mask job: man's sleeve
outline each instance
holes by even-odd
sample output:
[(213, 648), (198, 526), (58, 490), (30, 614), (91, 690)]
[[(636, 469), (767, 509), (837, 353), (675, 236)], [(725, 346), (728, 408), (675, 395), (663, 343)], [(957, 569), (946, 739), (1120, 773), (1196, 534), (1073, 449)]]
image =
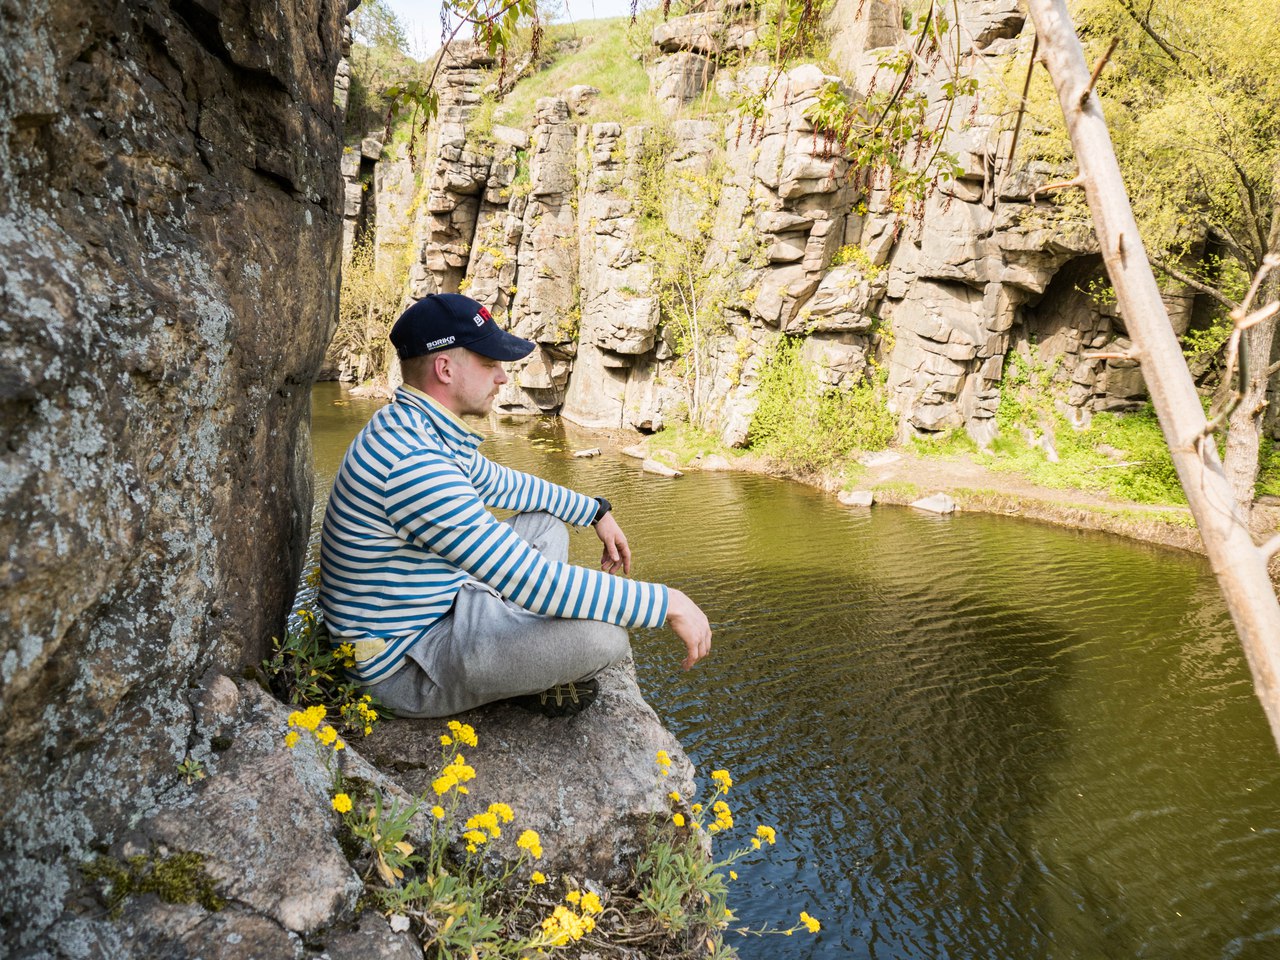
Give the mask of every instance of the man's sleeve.
[(522, 512), (537, 510), (545, 511), (574, 526), (587, 526), (594, 520), (598, 505), (594, 498), (542, 479), (489, 461), (477, 451), (474, 455), (470, 471), (471, 482), (485, 505)]
[(532, 547), (508, 525), (499, 522), (486, 510), (470, 481), (453, 461), (435, 454), (421, 453), (405, 459), (389, 473), (384, 489), (384, 504), (388, 520), (404, 538), (434, 552), (478, 580), (488, 584), (516, 604), (535, 613), (563, 618), (600, 620), (625, 627), (662, 625), (665, 621), (669, 595), (665, 586), (613, 576), (603, 572), (551, 560)]

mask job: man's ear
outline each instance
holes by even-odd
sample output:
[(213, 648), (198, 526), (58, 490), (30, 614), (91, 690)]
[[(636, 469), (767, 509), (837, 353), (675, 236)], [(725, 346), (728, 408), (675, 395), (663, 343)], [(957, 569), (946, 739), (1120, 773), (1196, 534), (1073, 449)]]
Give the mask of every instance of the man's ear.
[(446, 350), (433, 356), (431, 361), (433, 372), (437, 381), (443, 383), (449, 383), (452, 379), (453, 369), (452, 358)]

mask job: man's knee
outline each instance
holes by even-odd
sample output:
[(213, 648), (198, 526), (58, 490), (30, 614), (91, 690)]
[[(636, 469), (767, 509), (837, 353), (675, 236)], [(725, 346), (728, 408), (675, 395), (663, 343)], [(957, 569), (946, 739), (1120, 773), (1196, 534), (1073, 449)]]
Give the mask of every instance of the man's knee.
[(592, 657), (598, 664), (600, 669), (627, 658), (631, 652), (628, 633), (625, 629), (611, 624), (595, 621), (582, 621), (589, 624), (590, 646)]

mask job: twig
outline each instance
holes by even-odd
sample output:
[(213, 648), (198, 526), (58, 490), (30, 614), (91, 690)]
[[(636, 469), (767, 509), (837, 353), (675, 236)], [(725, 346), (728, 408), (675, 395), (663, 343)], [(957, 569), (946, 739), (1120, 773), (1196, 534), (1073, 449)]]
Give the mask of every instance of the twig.
[(1069, 180), (1059, 181), (1044, 185), (1032, 192), (1030, 200), (1034, 203), (1039, 193), (1053, 191), (1062, 189), (1081, 188), (1085, 187), (1085, 181), (1082, 175), (1078, 175)]
[(1151, 263), (1161, 271), (1176, 280), (1217, 301), (1229, 310), (1238, 309), (1240, 305), (1226, 296), (1220, 291), (1196, 279), (1174, 267), (1165, 261), (1154, 256), (1150, 258)]
[(1092, 93), (1101, 73), (1118, 45), (1118, 37), (1113, 37), (1107, 50), (1096, 64), (1086, 87), (1080, 95), (1078, 101), (1079, 108), (1083, 109)]
[(1141, 363), (1139, 353), (1136, 349), (1131, 351), (1089, 353), (1080, 355), (1082, 360), (1117, 360), (1132, 361), (1136, 363)]
[[(1021, 128), (1026, 110), (1027, 99), (1038, 52), (1039, 37), (1037, 33), (1033, 38), (1031, 53), (1026, 73), (1013, 134), (1012, 141), (1000, 185), (1001, 189), (1014, 168), (1014, 161), (1019, 140)], [(1000, 190), (996, 190), (997, 204)]]
[(1276, 301), (1236, 321), (1236, 327), (1241, 330), (1246, 330), (1270, 318), (1280, 311), (1280, 301)]
[[(1259, 268), (1254, 277), (1247, 294), (1237, 309), (1242, 312), (1248, 310), (1266, 278), (1270, 272), (1280, 266), (1280, 255), (1274, 254), (1267, 254), (1263, 259)], [(1233, 320), (1238, 318), (1233, 312)]]

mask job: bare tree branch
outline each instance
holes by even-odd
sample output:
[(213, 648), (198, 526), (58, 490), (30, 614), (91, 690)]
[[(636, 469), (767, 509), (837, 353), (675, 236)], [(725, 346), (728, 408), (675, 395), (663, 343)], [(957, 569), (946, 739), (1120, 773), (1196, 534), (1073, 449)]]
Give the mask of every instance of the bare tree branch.
[(1240, 305), (1228, 297), (1220, 291), (1196, 279), (1176, 268), (1172, 265), (1156, 256), (1151, 256), (1151, 262), (1156, 268), (1179, 282), (1191, 287), (1201, 293), (1214, 299), (1229, 310), (1236, 310)]

